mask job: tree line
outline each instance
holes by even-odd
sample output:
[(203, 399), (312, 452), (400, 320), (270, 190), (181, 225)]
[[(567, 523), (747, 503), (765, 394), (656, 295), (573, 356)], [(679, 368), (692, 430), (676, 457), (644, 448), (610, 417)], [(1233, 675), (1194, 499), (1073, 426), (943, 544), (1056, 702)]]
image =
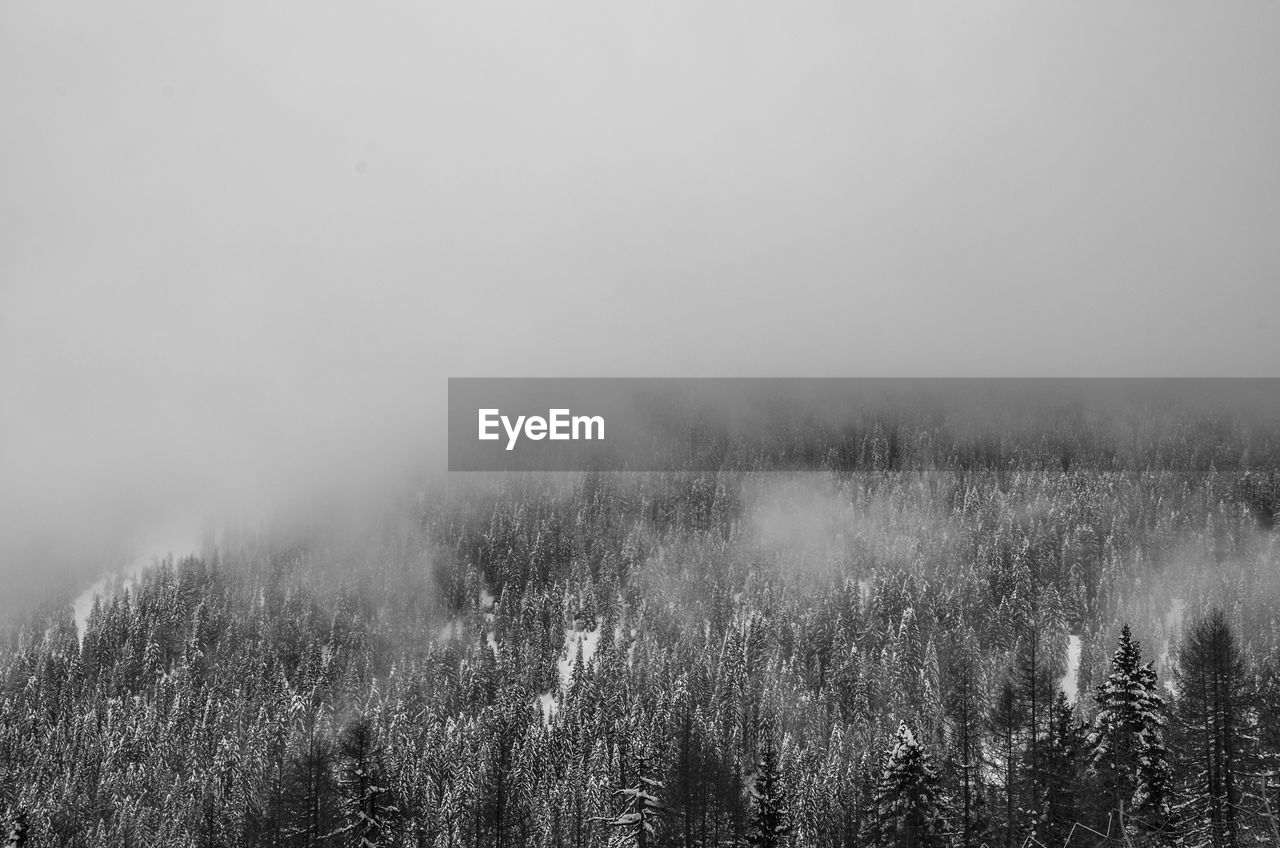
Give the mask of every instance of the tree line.
[(1185, 847), (1269, 844), (1280, 759), (1280, 588), (1275, 537), (1255, 506), (1266, 475), (963, 468), (937, 473), (724, 473), (507, 478), (442, 495), (408, 499), (353, 537), (317, 532), (289, 540), (256, 531), (227, 534), (196, 557), (164, 561), (96, 603), (81, 628), (66, 601), (34, 611), (0, 645), (0, 805), (15, 844), (35, 846), (814, 846), (1058, 846), (1085, 829)]

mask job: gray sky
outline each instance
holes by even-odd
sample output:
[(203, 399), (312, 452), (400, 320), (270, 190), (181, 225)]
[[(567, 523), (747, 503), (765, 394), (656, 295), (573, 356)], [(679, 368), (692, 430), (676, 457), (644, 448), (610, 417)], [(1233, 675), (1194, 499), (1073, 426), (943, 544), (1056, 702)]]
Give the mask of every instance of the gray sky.
[(444, 376), (1278, 375), (1280, 283), (1280, 6), (1270, 2), (982, 3), (858, 2), (482, 2), (59, 3), (3, 0), (0, 20), (0, 537), (136, 522), (219, 504), (291, 499), (440, 450)]

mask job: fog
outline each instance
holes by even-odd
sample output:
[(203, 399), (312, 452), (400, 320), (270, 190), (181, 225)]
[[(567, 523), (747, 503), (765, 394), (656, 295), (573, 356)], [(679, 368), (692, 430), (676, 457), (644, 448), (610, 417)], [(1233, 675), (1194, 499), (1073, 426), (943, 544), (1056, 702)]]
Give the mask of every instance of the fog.
[(195, 514), (254, 514), (372, 490), (442, 469), (446, 376), (1275, 376), (1280, 237), (1280, 113), (1271, 85), (1280, 75), (1280, 10), (1272, 4), (1131, 3), (1116, 7), (894, 3), (389, 3), (52, 4), (23, 0), (0, 5), (0, 519), (1, 573), (25, 577), (101, 557), (107, 547)]

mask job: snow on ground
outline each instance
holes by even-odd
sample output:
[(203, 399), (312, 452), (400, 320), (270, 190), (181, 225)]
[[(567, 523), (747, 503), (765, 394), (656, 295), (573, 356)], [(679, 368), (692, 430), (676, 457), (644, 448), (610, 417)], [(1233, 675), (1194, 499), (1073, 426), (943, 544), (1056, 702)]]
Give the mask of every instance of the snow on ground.
[[(73, 613), (78, 635), (82, 642), (95, 599), (101, 597), (106, 600), (109, 583), (117, 574), (113, 573), (98, 580), (81, 593), (73, 602)], [(135, 560), (119, 572), (126, 587), (133, 585), (150, 561)]]
[(495, 657), (499, 655), (499, 648), (494, 627), (495, 615), (493, 611), (495, 604), (495, 596), (486, 588), (482, 588), (478, 600), (479, 608), (486, 611), (483, 615), (484, 620), (489, 626), (486, 636), (486, 642)]
[[(483, 610), (482, 619), (488, 626), (485, 636), (486, 643), (496, 657), (499, 652), (499, 648), (494, 627), (495, 615), (493, 611), (495, 604), (495, 598), (486, 588), (482, 588), (477, 599), (478, 610)], [(464, 620), (454, 617), (440, 627), (437, 633), (437, 641), (445, 642), (462, 637), (463, 632)]]
[(549, 691), (538, 696), (536, 703), (541, 713), (544, 726), (548, 726), (554, 718), (558, 710), (558, 705), (554, 694)]
[[(636, 645), (635, 640), (638, 632), (633, 628), (626, 632), (629, 636), (629, 642), (627, 645), (626, 663), (629, 668), (633, 666)], [(622, 644), (624, 639), (624, 630), (621, 625), (615, 626), (614, 637), (616, 643)]]
[(201, 522), (186, 521), (180, 522), (144, 538), (135, 548), (136, 554), (120, 569), (104, 576), (85, 589), (73, 602), (73, 611), (78, 634), (82, 640), (95, 598), (108, 599), (114, 578), (120, 577), (121, 585), (126, 588), (137, 584), (145, 570), (163, 558), (172, 555), (175, 560), (201, 552)]
[(581, 645), (584, 664), (590, 663), (600, 637), (600, 630), (598, 624), (595, 630), (565, 629), (565, 646), (558, 664), (559, 676), (562, 689), (567, 689), (570, 684), (579, 644)]
[[(582, 658), (584, 665), (591, 662), (599, 641), (600, 629), (598, 624), (594, 630), (574, 628), (566, 629), (564, 646), (558, 665), (560, 693), (566, 691), (571, 684), (574, 666), (577, 660), (579, 645), (581, 646)], [(536, 696), (535, 706), (540, 712), (544, 726), (549, 726), (559, 710), (557, 693), (554, 689)]]
[(1077, 702), (1078, 696), (1079, 667), (1081, 655), (1081, 636), (1071, 633), (1068, 637), (1067, 654), (1067, 667), (1066, 672), (1060, 681), (1060, 687), (1069, 701), (1073, 704)]
[(1176, 688), (1171, 671), (1170, 652), (1174, 642), (1182, 631), (1186, 607), (1186, 601), (1182, 598), (1172, 598), (1170, 609), (1166, 614), (1163, 621), (1164, 630), (1162, 647), (1157, 667), (1167, 690), (1171, 693), (1176, 694)]

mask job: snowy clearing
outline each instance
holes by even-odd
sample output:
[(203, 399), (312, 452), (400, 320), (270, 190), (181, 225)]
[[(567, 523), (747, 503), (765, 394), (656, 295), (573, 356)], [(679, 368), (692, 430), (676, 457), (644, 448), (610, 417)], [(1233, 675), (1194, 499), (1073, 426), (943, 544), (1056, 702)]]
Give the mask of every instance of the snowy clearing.
[(110, 590), (116, 578), (120, 579), (121, 585), (127, 589), (137, 584), (146, 569), (171, 555), (176, 561), (184, 557), (198, 554), (201, 546), (200, 523), (187, 522), (169, 527), (164, 531), (153, 534), (135, 548), (138, 552), (127, 564), (118, 570), (105, 575), (86, 588), (73, 602), (73, 611), (78, 637), (82, 641), (91, 612), (96, 598), (108, 599)]
[(1060, 688), (1073, 705), (1078, 701), (1078, 689), (1079, 669), (1081, 654), (1081, 636), (1071, 633), (1068, 637), (1067, 652), (1067, 669), (1060, 681)]
[(584, 665), (590, 662), (593, 656), (600, 637), (599, 625), (593, 630), (569, 629), (565, 630), (565, 644), (558, 666), (560, 682), (562, 690), (569, 688), (578, 651), (578, 646), (581, 645), (582, 657)]
[(542, 720), (544, 727), (550, 725), (558, 711), (558, 704), (554, 695), (551, 691), (539, 695), (536, 700), (536, 704), (541, 714)]

